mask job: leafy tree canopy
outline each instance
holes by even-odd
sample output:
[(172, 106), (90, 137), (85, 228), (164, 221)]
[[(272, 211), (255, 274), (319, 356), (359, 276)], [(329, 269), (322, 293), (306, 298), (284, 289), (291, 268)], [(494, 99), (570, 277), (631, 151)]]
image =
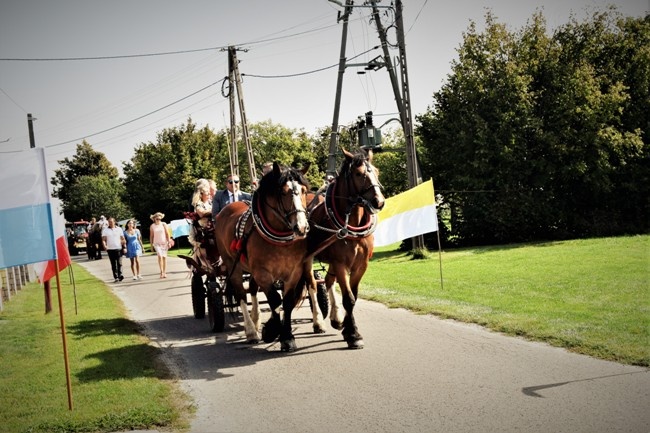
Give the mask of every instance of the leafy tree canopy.
[(103, 153), (95, 151), (89, 143), (85, 141), (77, 145), (76, 153), (72, 158), (68, 158), (58, 161), (60, 165), (51, 181), (53, 188), (53, 195), (61, 200), (66, 219), (70, 221), (102, 216), (127, 216), (130, 212), (121, 200), (123, 186), (118, 178), (118, 170), (111, 164)]
[(82, 219), (89, 220), (93, 217), (98, 218), (103, 214), (106, 218), (114, 217), (117, 221), (131, 217), (131, 212), (127, 206), (122, 202), (122, 197), (124, 193), (124, 186), (118, 178), (108, 176), (103, 174), (96, 176), (82, 176), (77, 181), (69, 190), (69, 200), (63, 205), (64, 213), (67, 219), (74, 221)]
[(640, 19), (624, 19), (614, 10), (596, 13), (582, 23), (573, 19), (549, 36), (543, 16), (539, 12), (519, 31), (511, 32), (488, 12), (484, 33), (478, 33), (473, 22), (465, 34), (447, 83), (434, 96), (434, 106), (418, 118), (423, 172), (435, 180), (437, 192), (443, 193), (449, 237), (462, 244), (491, 243), (642, 232), (648, 230), (648, 130), (650, 123), (650, 49), (650, 16)]

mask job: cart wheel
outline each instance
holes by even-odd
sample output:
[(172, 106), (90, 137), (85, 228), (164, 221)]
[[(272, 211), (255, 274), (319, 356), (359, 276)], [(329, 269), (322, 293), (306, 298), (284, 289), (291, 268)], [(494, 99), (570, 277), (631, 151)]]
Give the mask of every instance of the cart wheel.
[(203, 319), (205, 316), (205, 288), (204, 288), (202, 276), (194, 273), (191, 280), (191, 285), (192, 305), (195, 319)]
[(209, 286), (207, 294), (208, 306), (208, 316), (211, 332), (222, 332), (225, 325), (225, 316), (223, 296), (219, 282), (208, 282)]
[(314, 276), (318, 282), (317, 283), (317, 293), (316, 293), (318, 305), (321, 311), (323, 318), (327, 318), (329, 311), (329, 298), (326, 286), (324, 282), (322, 282), (322, 278), (320, 272), (314, 271)]

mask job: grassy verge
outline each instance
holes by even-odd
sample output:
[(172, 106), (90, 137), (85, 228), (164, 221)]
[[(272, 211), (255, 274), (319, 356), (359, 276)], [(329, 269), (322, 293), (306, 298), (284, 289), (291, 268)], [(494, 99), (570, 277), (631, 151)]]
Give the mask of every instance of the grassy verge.
[(497, 331), (545, 342), (596, 357), (634, 365), (650, 366), (650, 235), (466, 249), (442, 252), (443, 284), (441, 288), (438, 252), (423, 260), (412, 260), (408, 255), (385, 248), (376, 251), (360, 287), (360, 297), (381, 302), (393, 307), (403, 307), (418, 312), (479, 324)]
[(0, 406), (0, 432), (102, 432), (154, 428), (184, 429), (188, 427), (187, 413), (191, 413), (190, 398), (185, 395), (160, 361), (159, 350), (149, 344), (141, 334), (137, 324), (127, 319), (120, 302), (103, 283), (94, 278), (80, 266), (73, 265), (76, 284), (78, 314), (75, 314), (74, 298), (67, 269), (61, 275), (74, 407), (73, 411), (68, 410), (65, 373), (56, 288), (53, 280), (53, 313), (44, 314), (44, 297), (42, 287), (32, 283), (12, 298), (0, 315), (0, 357), (3, 367), (0, 371), (0, 394), (3, 402)]

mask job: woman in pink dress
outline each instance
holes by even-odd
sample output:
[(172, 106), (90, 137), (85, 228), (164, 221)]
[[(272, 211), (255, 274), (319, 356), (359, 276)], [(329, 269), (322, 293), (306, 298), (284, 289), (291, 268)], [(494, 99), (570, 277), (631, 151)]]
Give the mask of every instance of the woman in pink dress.
[(153, 223), (150, 227), (150, 237), (149, 237), (152, 247), (152, 253), (154, 250), (157, 254), (160, 273), (160, 278), (166, 278), (166, 264), (167, 252), (170, 246), (170, 237), (168, 228), (166, 223), (162, 222), (164, 216), (161, 212), (157, 212), (149, 217), (153, 220)]

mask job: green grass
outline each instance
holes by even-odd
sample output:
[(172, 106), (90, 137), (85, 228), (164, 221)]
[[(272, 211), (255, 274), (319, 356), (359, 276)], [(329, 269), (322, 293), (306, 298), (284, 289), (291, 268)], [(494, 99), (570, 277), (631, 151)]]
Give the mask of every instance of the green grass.
[(125, 318), (126, 314), (120, 302), (103, 283), (94, 278), (80, 266), (73, 265), (76, 284), (78, 315), (75, 311), (72, 287), (68, 282), (68, 271), (64, 270), (61, 275), (64, 309), (71, 374), (73, 410), (69, 411), (56, 286), (52, 280), (53, 313), (44, 314), (44, 298), (42, 286), (31, 283), (5, 304), (5, 309), (0, 315), (0, 357), (2, 364), (0, 371), (0, 432), (104, 432), (151, 428), (166, 428), (185, 429), (189, 424), (187, 417), (192, 411), (190, 400), (182, 391), (161, 362), (158, 349), (148, 343), (137, 324)]
[(580, 353), (628, 364), (650, 366), (650, 236), (634, 236), (455, 250), (442, 253), (442, 267), (443, 283), (441, 288), (439, 257), (436, 251), (423, 260), (411, 260), (409, 255), (384, 248), (375, 252), (360, 288), (360, 297), (381, 302), (393, 307), (404, 307), (419, 313), (428, 314), (479, 324), (496, 331), (542, 341)]

